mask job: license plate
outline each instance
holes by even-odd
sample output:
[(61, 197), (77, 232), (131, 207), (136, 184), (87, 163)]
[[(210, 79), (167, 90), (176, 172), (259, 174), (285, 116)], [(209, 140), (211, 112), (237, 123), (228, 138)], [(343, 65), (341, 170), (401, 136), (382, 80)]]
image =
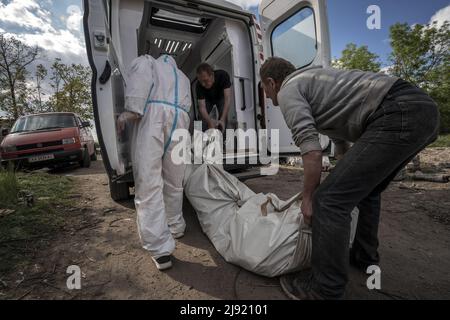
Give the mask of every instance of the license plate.
[(30, 163), (43, 161), (50, 160), (54, 159), (54, 155), (52, 154), (45, 154), (47, 155), (43, 155), (31, 157), (28, 159), (28, 163), (29, 161)]

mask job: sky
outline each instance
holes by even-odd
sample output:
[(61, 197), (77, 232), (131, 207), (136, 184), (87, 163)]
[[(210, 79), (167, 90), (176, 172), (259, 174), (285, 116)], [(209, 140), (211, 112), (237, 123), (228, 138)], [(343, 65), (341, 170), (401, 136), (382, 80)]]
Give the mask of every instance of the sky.
[[(388, 67), (390, 50), (389, 37), (389, 27), (396, 22), (407, 23), (411, 25), (428, 23), (434, 19), (441, 23), (446, 20), (450, 21), (450, 0), (327, 0), (329, 26), (330, 34), (332, 58), (339, 58), (342, 51), (348, 43), (352, 42), (358, 45), (367, 45), (370, 51), (377, 54), (383, 67)], [(86, 55), (82, 22), (82, 0), (0, 0), (0, 32), (6, 34), (13, 35), (31, 46), (39, 45), (43, 50), (41, 56), (30, 68), (33, 73), (36, 65), (40, 63), (49, 68), (54, 58), (59, 57), (65, 63), (78, 63), (89, 65)], [(377, 30), (368, 30), (366, 22), (369, 16), (366, 10), (371, 5), (378, 5), (381, 11), (381, 28)], [(228, 0), (258, 15), (258, 6), (261, 0)], [(48, 83), (44, 85), (44, 90), (51, 91)], [(5, 115), (0, 109), (0, 117)]]
[(16, 36), (30, 46), (38, 45), (45, 50), (40, 62), (51, 61), (56, 57), (60, 57), (66, 62), (73, 62), (86, 64), (87, 62), (81, 23), (82, 15), (80, 0), (14, 0), (10, 1), (0, 0), (0, 32), (5, 32)]
[[(379, 55), (380, 59), (384, 66), (388, 65), (388, 56), (391, 51), (389, 41), (389, 27), (397, 22), (406, 23), (410, 25), (419, 24), (425, 24), (429, 23), (431, 19), (441, 21), (447, 20), (450, 21), (450, 1), (446, 0), (365, 0), (328, 0), (328, 6), (329, 26), (331, 39), (332, 57), (336, 58), (340, 57), (342, 51), (348, 42), (353, 42), (359, 45), (367, 45), (369, 50)], [(369, 30), (366, 25), (366, 21), (370, 15), (365, 12), (370, 5), (379, 5), (381, 12), (381, 30)]]
[[(338, 58), (347, 43), (353, 42), (359, 45), (367, 45), (371, 51), (379, 55), (382, 63), (387, 66), (390, 51), (389, 38), (389, 27), (396, 22), (405, 22), (411, 25), (429, 23), (432, 18), (441, 21), (450, 19), (450, 1), (446, 0), (339, 0), (327, 0), (332, 53), (332, 58)], [(82, 28), (82, 5), (81, 0), (0, 0), (0, 32), (12, 33), (30, 45), (40, 45), (44, 50), (44, 56), (41, 62), (50, 61), (55, 57), (61, 57), (63, 61), (87, 64)], [(378, 5), (381, 10), (381, 30), (369, 30), (366, 25), (366, 21), (369, 16), (366, 11), (370, 5)], [(260, 0), (228, 0), (257, 13)]]

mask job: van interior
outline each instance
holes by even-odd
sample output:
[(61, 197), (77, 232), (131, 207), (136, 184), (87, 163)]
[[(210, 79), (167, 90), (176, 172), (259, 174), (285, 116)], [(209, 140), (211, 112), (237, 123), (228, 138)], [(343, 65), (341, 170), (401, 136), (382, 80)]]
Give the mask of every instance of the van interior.
[[(229, 74), (232, 84), (232, 93), (230, 109), (228, 117), (227, 129), (256, 129), (255, 90), (255, 75), (253, 59), (253, 43), (248, 25), (243, 21), (232, 17), (228, 18), (223, 15), (217, 15), (185, 7), (175, 8), (174, 6), (166, 7), (160, 2), (149, 2), (145, 2), (143, 17), (138, 32), (138, 55), (148, 54), (156, 58), (164, 54), (168, 54), (174, 57), (180, 69), (187, 75), (191, 82), (192, 98), (191, 120), (192, 120), (191, 130), (193, 130), (193, 122), (201, 119), (196, 98), (196, 70), (198, 65), (203, 62), (207, 62), (216, 70), (224, 70)], [(238, 154), (248, 155), (257, 152), (256, 147), (251, 149), (247, 142), (245, 147), (234, 151)]]

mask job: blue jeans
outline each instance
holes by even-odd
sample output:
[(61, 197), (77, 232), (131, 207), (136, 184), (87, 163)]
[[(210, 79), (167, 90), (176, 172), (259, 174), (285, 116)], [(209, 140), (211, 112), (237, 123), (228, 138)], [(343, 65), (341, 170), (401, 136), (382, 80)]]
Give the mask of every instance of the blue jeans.
[(380, 211), (381, 194), (401, 169), (416, 155), (437, 138), (439, 123), (439, 112), (436, 104), (424, 91), (400, 79), (393, 86), (379, 107), (367, 120), (365, 131), (335, 168), (314, 193), (313, 202), (312, 239), (312, 262), (313, 288), (326, 298), (339, 298), (343, 297), (348, 277), (351, 211), (357, 206), (360, 211), (355, 240), (352, 249), (353, 258), (364, 265), (379, 264), (378, 245), (378, 230)]

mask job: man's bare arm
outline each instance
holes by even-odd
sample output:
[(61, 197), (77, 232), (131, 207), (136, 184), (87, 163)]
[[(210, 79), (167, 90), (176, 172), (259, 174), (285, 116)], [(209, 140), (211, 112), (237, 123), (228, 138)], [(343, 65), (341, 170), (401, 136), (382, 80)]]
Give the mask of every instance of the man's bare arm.
[(312, 209), (312, 205), (313, 195), (315, 191), (320, 184), (322, 168), (322, 151), (310, 151), (302, 156), (304, 169), (304, 187), (303, 191), (302, 212), (304, 216), (306, 223), (310, 224), (312, 215), (313, 213)]

